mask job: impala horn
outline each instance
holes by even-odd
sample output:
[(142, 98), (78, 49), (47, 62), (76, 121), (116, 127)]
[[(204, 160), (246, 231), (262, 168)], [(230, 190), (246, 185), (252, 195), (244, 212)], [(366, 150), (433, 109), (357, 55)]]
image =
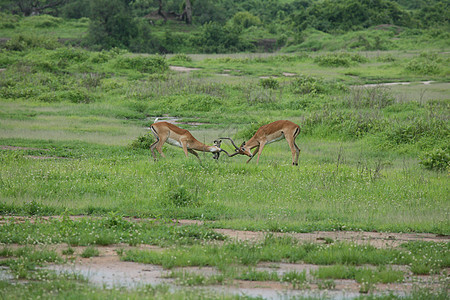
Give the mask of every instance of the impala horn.
[(228, 156), (228, 157), (232, 157), (238, 154), (240, 154), (239, 149), (231, 138), (227, 137), (223, 137), (219, 138), (220, 140), (225, 139), (229, 140), (231, 143), (235, 148), (235, 152), (232, 154), (231, 155), (229, 154), (224, 150), (221, 151), (225, 152)]

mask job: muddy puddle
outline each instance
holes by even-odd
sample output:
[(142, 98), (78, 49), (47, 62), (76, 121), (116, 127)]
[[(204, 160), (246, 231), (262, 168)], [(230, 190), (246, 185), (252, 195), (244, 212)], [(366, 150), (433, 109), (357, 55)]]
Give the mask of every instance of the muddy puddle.
[[(254, 269), (258, 271), (276, 272), (281, 277), (285, 273), (295, 271), (299, 273), (306, 272), (309, 281), (297, 288), (288, 283), (273, 281), (255, 281), (235, 280), (229, 281), (222, 285), (188, 287), (178, 284), (176, 280), (167, 277), (172, 272), (186, 272), (190, 274), (198, 274), (207, 277), (220, 274), (217, 269), (210, 267), (195, 267), (175, 268), (171, 270), (167, 270), (157, 265), (121, 261), (116, 249), (131, 248), (128, 246), (115, 245), (111, 246), (99, 247), (100, 256), (89, 258), (80, 258), (78, 254), (82, 252), (85, 247), (74, 247), (76, 259), (70, 263), (62, 265), (51, 265), (45, 268), (59, 273), (78, 274), (87, 279), (90, 284), (103, 288), (137, 288), (149, 285), (168, 285), (172, 291), (179, 289), (198, 289), (215, 293), (260, 297), (264, 299), (285, 299), (297, 296), (339, 299), (351, 299), (364, 295), (359, 292), (360, 286), (355, 280), (334, 280), (335, 286), (331, 289), (320, 289), (318, 283), (310, 274), (320, 267), (316, 265), (306, 264), (276, 263), (260, 263)], [(411, 291), (413, 284), (418, 282), (416, 278), (407, 278), (404, 283), (377, 285), (372, 294), (379, 295), (387, 293), (393, 293), (399, 295), (403, 295)], [(433, 281), (432, 277), (425, 276), (421, 279), (425, 285)], [(150, 250), (159, 251), (159, 247), (144, 247)], [(404, 269), (404, 266), (395, 266), (395, 268)], [(4, 276), (5, 281), (10, 279)], [(0, 278), (2, 273), (0, 269)]]
[[(312, 274), (321, 266), (309, 264), (278, 262), (270, 262), (260, 263), (254, 267), (254, 271), (271, 273), (276, 272), (280, 279), (288, 272), (306, 273), (307, 281), (299, 286), (295, 287), (290, 283), (275, 281), (268, 281), (226, 280), (223, 285), (202, 286), (186, 287), (176, 280), (168, 277), (173, 272), (184, 272), (208, 277), (221, 274), (215, 267), (189, 267), (167, 270), (158, 265), (121, 261), (119, 253), (131, 249), (138, 249), (152, 251), (163, 251), (160, 247), (149, 245), (141, 245), (133, 247), (126, 244), (117, 244), (97, 247), (100, 256), (82, 259), (81, 254), (86, 247), (73, 247), (74, 253), (67, 257), (69, 262), (64, 264), (53, 264), (44, 268), (60, 273), (78, 274), (87, 279), (90, 284), (103, 288), (125, 288), (132, 289), (148, 285), (165, 285), (174, 291), (181, 289), (196, 289), (221, 294), (243, 295), (268, 299), (286, 299), (294, 297), (310, 297), (340, 299), (351, 299), (366, 295), (359, 292), (362, 286), (354, 280), (338, 279), (332, 280), (332, 286), (326, 286)], [(369, 244), (379, 248), (396, 247), (407, 241), (420, 241), (449, 242), (449, 236), (442, 236), (426, 233), (394, 233), (338, 231), (334, 232), (288, 233), (270, 233), (276, 236), (289, 235), (301, 241), (319, 243), (334, 241), (344, 241), (362, 244)], [(437, 288), (443, 286), (438, 275), (425, 275), (421, 276), (413, 275), (407, 266), (401, 266), (391, 265), (393, 269), (402, 271), (405, 275), (403, 282), (384, 284), (376, 284), (370, 293), (374, 295), (381, 295), (390, 293), (401, 296), (408, 294), (413, 290), (414, 286)], [(228, 236), (231, 240), (246, 241), (262, 241), (268, 233), (225, 229), (214, 229), (219, 233)], [(14, 281), (8, 268), (0, 268), (0, 280)], [(174, 226), (183, 225), (203, 224), (203, 222), (194, 220), (173, 220)], [(33, 217), (7, 217), (9, 223), (12, 220), (19, 222), (34, 221)], [(45, 245), (60, 253), (68, 247), (65, 243), (56, 245)], [(133, 222), (147, 221), (150, 219), (129, 218)], [(70, 216), (74, 220), (86, 217), (84, 216)], [(41, 219), (59, 218), (59, 216), (48, 216)], [(448, 274), (450, 269), (446, 269), (443, 274)], [(9, 245), (9, 247), (20, 247), (20, 245)], [(362, 266), (368, 268), (377, 268), (374, 266)], [(0, 224), (7, 220), (0, 220)]]

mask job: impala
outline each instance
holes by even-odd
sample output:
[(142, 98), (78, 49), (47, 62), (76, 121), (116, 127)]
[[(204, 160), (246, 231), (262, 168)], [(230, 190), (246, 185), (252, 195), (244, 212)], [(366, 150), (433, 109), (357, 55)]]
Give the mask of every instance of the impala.
[(165, 142), (174, 146), (182, 148), (187, 158), (188, 152), (196, 156), (200, 160), (199, 156), (194, 150), (205, 152), (209, 152), (213, 153), (213, 158), (218, 159), (220, 152), (227, 152), (220, 148), (220, 141), (215, 141), (215, 146), (209, 146), (202, 143), (195, 139), (189, 131), (178, 127), (168, 122), (160, 121), (161, 122), (156, 122), (151, 125), (151, 130), (157, 141), (150, 146), (151, 151), (154, 158), (156, 161), (156, 155), (154, 151), (155, 147), (162, 157), (166, 157), (165, 156), (162, 151), (162, 147)]
[[(219, 138), (222, 139), (229, 139), (235, 148), (235, 153), (227, 156), (231, 157), (237, 155), (237, 154), (246, 155), (250, 157), (247, 161), (247, 163), (253, 158), (256, 153), (258, 153), (257, 162), (258, 164), (260, 156), (265, 145), (274, 142), (278, 141), (284, 138), (287, 140), (292, 153), (292, 165), (298, 165), (298, 162), (300, 150), (294, 141), (300, 132), (300, 126), (288, 120), (280, 120), (272, 123), (261, 126), (256, 132), (253, 137), (246, 142), (243, 142), (241, 146), (237, 147), (231, 138)], [(254, 148), (256, 148), (252, 154), (251, 151)]]

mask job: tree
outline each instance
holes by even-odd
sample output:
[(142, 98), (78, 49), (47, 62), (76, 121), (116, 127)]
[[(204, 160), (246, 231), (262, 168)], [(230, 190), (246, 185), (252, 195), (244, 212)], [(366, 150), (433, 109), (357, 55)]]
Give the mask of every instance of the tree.
[(88, 32), (87, 41), (91, 46), (97, 46), (94, 48), (108, 49), (114, 47), (128, 47), (131, 41), (137, 34), (138, 29), (136, 23), (133, 19), (128, 4), (128, 0), (97, 0), (91, 2), (90, 9), (90, 17), (91, 21)]
[(3, 6), (9, 7), (10, 12), (16, 13), (20, 12), (25, 16), (38, 15), (51, 9), (59, 8), (69, 0), (14, 0), (12, 1), (1, 1), (7, 3), (2, 3), (2, 7)]

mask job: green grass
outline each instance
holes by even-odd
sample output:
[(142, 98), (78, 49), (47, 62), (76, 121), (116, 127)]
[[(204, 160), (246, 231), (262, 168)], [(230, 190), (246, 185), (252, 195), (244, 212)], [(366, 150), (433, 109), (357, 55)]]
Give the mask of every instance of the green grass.
[[(196, 245), (161, 251), (129, 250), (121, 258), (126, 261), (132, 261), (144, 263), (161, 265), (165, 268), (169, 269), (177, 267), (197, 266), (201, 267), (210, 266), (225, 270), (227, 266), (235, 264), (249, 266), (254, 266), (261, 262), (281, 262), (286, 261), (294, 263), (299, 262), (322, 265), (339, 265), (358, 266), (367, 264), (379, 266), (384, 266), (392, 264), (407, 265), (419, 262), (423, 265), (429, 264), (434, 266), (436, 270), (441, 270), (450, 264), (446, 256), (449, 245), (444, 243), (435, 243), (428, 245), (440, 250), (429, 249), (424, 252), (417, 252), (413, 253), (404, 248), (379, 249), (368, 245), (362, 246), (345, 243), (338, 243), (329, 245), (307, 244), (302, 244), (293, 239), (266, 237), (265, 241), (254, 243), (242, 242), (244, 243), (230, 242), (221, 246), (215, 245)], [(355, 267), (343, 272), (335, 270), (338, 266), (330, 270), (331, 273), (342, 273), (342, 277), (347, 272), (351, 278), (356, 278)], [(389, 278), (390, 274), (394, 276), (397, 272), (389, 272), (381, 268), (380, 273), (380, 281), (388, 280), (383, 277)], [(241, 276), (269, 276), (269, 274), (251, 274)], [(318, 278), (331, 278), (323, 275), (319, 273)]]
[[(79, 220), (71, 220), (64, 216), (60, 219), (54, 219), (47, 221), (38, 219), (34, 222), (17, 223), (7, 218), (0, 234), (0, 240), (4, 243), (9, 244), (13, 243), (22, 244), (55, 244), (66, 243), (73, 246), (82, 245), (109, 245), (119, 243), (127, 243), (131, 245), (144, 244), (150, 244), (162, 246), (195, 244), (203, 241), (224, 240), (224, 236), (213, 231), (207, 228), (194, 225), (180, 227), (170, 224), (165, 224), (164, 219), (160, 219), (158, 222), (154, 221), (134, 222), (125, 220), (121, 217), (114, 213), (108, 213), (102, 212), (109, 217), (101, 218), (83, 218)], [(39, 212), (39, 206), (34, 206), (30, 204), (29, 208)]]
[[(67, 256), (71, 245), (99, 246), (119, 243), (174, 246), (161, 252), (122, 251), (122, 259), (159, 264), (169, 269), (179, 266), (214, 266), (225, 272), (231, 265), (250, 266), (248, 273), (220, 274), (217, 278), (185, 273), (173, 275), (186, 285), (221, 283), (236, 277), (276, 280), (275, 273), (252, 269), (260, 262), (303, 262), (332, 266), (321, 269), (320, 286), (331, 289), (336, 272), (348, 275), (361, 283), (361, 292), (369, 292), (375, 283), (401, 280), (403, 275), (390, 268), (390, 264), (408, 265), (412, 274), (440, 274), (448, 265), (448, 244), (409, 243), (393, 249), (379, 249), (330, 241), (326, 245), (298, 244), (295, 240), (268, 238), (257, 244), (226, 241), (225, 237), (214, 232), (212, 227), (275, 232), (311, 232), (317, 230), (356, 230), (450, 234), (448, 168), (449, 123), (448, 119), (449, 59), (447, 42), (433, 38), (430, 32), (420, 37), (403, 32), (396, 41), (389, 33), (368, 31), (365, 41), (358, 32), (340, 36), (305, 36), (302, 49), (318, 45), (327, 52), (277, 54), (181, 55), (164, 57), (133, 54), (120, 50), (90, 52), (57, 44), (54, 37), (80, 37), (86, 29), (80, 20), (77, 29), (64, 20), (46, 18), (18, 19), (15, 29), (1, 29), (5, 38), (22, 32), (13, 39), (0, 52), (0, 180), (0, 214), (6, 219), (0, 230), (0, 242), (6, 244), (68, 244)], [(299, 124), (302, 130), (297, 142), (301, 149), (299, 167), (291, 167), (288, 143), (283, 141), (266, 146), (258, 166), (241, 156), (213, 161), (210, 154), (201, 153), (201, 164), (192, 156), (186, 158), (180, 149), (164, 145), (165, 158), (153, 161), (144, 136), (155, 117), (177, 117), (198, 140), (207, 144), (222, 136), (233, 137), (239, 144), (249, 137), (258, 126), (279, 119), (288, 119)], [(37, 291), (23, 290), (2, 282), (9, 295), (48, 296), (47, 289), (60, 287), (62, 296), (72, 288), (77, 295), (85, 295), (87, 289), (75, 279), (64, 285), (59, 278), (47, 273), (50, 282), (33, 285)], [(36, 262), (5, 250), (2, 254), (20, 278), (33, 278)], [(56, 215), (62, 219), (20, 223), (8, 219), (7, 215), (39, 216)], [(205, 220), (204, 226), (174, 226), (164, 221), (178, 218)], [(383, 87), (354, 87), (361, 84), (411, 81), (410, 85)], [(192, 296), (189, 292), (173, 293), (156, 289), (149, 292), (161, 298)], [(170, 64), (202, 69), (183, 74), (167, 70)], [(291, 274), (293, 287), (303, 288), (304, 274)], [(122, 216), (153, 218), (157, 221), (132, 222)], [(116, 297), (138, 297), (142, 291), (121, 292)], [(389, 50), (367, 51), (378, 41)], [(110, 296), (109, 290), (97, 289), (100, 298)], [(71, 221), (68, 215), (94, 216)], [(333, 49), (354, 49), (346, 54)], [(418, 40), (416, 47), (408, 47), (413, 39)], [(223, 149), (234, 151), (224, 140)], [(285, 76), (283, 72), (296, 73), (295, 77)], [(426, 86), (418, 81), (435, 81)], [(378, 266), (374, 268), (359, 267), (366, 264)], [(47, 36), (37, 36), (36, 31), (44, 32)]]

